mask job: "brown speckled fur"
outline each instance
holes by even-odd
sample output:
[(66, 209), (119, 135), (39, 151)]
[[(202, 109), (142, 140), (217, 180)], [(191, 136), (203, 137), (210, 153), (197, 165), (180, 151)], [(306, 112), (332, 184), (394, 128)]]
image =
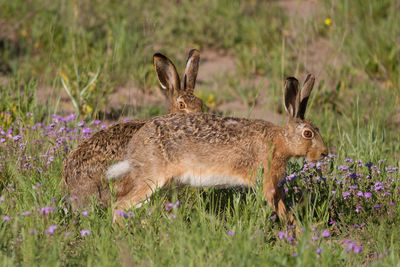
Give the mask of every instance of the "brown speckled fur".
[[(254, 185), (254, 176), (258, 167), (262, 166), (264, 170), (263, 187), (266, 200), (276, 211), (280, 218), (287, 220), (287, 212), (283, 201), (284, 193), (277, 187), (284, 175), (287, 163), (290, 158), (303, 156), (312, 161), (318, 160), (327, 154), (327, 148), (322, 139), (317, 128), (309, 121), (304, 119), (306, 101), (299, 103), (304, 97), (308, 97), (314, 82), (314, 77), (308, 76), (302, 91), (309, 90), (306, 96), (300, 97), (299, 85), (296, 79), (288, 78), (285, 85), (285, 101), (289, 116), (289, 120), (286, 126), (277, 126), (267, 121), (225, 117), (209, 114), (192, 114), (188, 115), (172, 114), (154, 118), (147, 122), (134, 136), (128, 146), (128, 153), (126, 158), (131, 168), (130, 172), (117, 182), (117, 198), (115, 209), (122, 210), (138, 204), (151, 195), (154, 189), (174, 181), (187, 183), (197, 186), (206, 186), (211, 185), (222, 186), (243, 185), (250, 186)], [(306, 131), (312, 131), (313, 137), (309, 139), (303, 137)]]
[[(104, 173), (108, 166), (114, 162), (122, 159), (125, 154), (127, 145), (134, 135), (144, 124), (145, 120), (134, 120), (126, 122), (117, 123), (95, 133), (78, 145), (68, 156), (64, 162), (63, 179), (71, 197), (71, 205), (74, 210), (86, 206), (91, 196), (97, 197), (103, 205), (107, 204), (110, 199), (110, 193), (108, 181), (104, 179)], [(169, 103), (169, 113), (193, 113), (202, 112), (202, 101), (193, 94), (198, 68), (199, 60), (199, 52), (191, 49), (188, 59), (184, 75), (184, 86), (182, 90), (180, 87), (180, 81), (174, 65), (168, 58), (158, 53), (154, 55), (154, 65), (162, 87), (168, 89)]]

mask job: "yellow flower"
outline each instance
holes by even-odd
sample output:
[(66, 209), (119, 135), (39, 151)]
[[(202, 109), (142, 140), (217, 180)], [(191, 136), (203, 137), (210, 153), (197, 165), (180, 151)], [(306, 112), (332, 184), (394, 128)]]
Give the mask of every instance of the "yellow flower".
[(209, 94), (207, 98), (206, 106), (207, 105), (209, 107), (214, 107), (216, 105), (215, 98), (213, 94)]
[(94, 110), (93, 109), (91, 106), (87, 105), (86, 106), (86, 112), (90, 113)]
[(88, 90), (91, 92), (94, 90), (95, 86), (95, 82), (93, 83), (89, 86)]
[(69, 80), (65, 73), (64, 74), (61, 70), (60, 72), (60, 75), (67, 85), (69, 84)]
[(393, 85), (393, 83), (389, 80), (388, 79), (385, 83), (385, 84), (387, 88), (391, 88)]
[(325, 25), (330, 26), (332, 22), (333, 21), (329, 18), (326, 18), (324, 21)]
[(24, 37), (26, 37), (28, 33), (27, 32), (25, 29), (23, 29), (20, 31), (20, 35)]

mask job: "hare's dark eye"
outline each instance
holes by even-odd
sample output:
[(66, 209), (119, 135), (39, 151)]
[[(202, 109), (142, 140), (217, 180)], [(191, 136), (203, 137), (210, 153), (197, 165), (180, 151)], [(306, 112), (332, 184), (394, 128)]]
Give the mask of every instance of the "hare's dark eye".
[(304, 130), (302, 134), (304, 138), (309, 139), (313, 138), (314, 134), (311, 130), (305, 129), (307, 130)]
[(181, 109), (181, 110), (186, 108), (186, 106), (184, 102), (179, 102), (179, 109)]

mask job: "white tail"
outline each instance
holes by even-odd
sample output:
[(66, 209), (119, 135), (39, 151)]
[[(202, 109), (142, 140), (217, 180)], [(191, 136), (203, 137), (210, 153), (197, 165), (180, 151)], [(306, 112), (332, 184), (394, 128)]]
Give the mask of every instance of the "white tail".
[(109, 167), (106, 173), (106, 176), (109, 180), (117, 178), (122, 176), (130, 172), (131, 171), (131, 167), (129, 162), (130, 161), (126, 160), (117, 163)]

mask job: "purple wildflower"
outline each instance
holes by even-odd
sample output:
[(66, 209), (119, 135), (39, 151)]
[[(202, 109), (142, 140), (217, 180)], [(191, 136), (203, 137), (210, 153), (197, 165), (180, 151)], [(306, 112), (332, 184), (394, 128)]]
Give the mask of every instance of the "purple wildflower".
[(178, 208), (180, 204), (180, 202), (178, 201), (175, 203), (167, 203), (165, 208), (167, 212), (168, 211), (172, 209), (174, 210)]
[(57, 225), (53, 225), (49, 226), (49, 227), (45, 232), (50, 235), (53, 235), (55, 231), (58, 227)]
[(297, 257), (299, 255), (297, 253), (293, 253), (292, 256), (293, 257)]
[(53, 211), (55, 211), (55, 208), (54, 207), (50, 207), (46, 206), (47, 207), (44, 207), (37, 211), (41, 214), (48, 214), (52, 212)]
[(365, 192), (364, 195), (365, 198), (367, 199), (371, 197), (372, 195), (373, 194), (369, 192)]
[(289, 182), (290, 181), (296, 178), (297, 177), (297, 173), (295, 173), (297, 172), (293, 173), (287, 176), (286, 178)]
[(370, 167), (374, 164), (371, 162), (369, 162), (365, 164), (366, 167)]
[(322, 251), (322, 249), (321, 248), (317, 248), (316, 251), (316, 253), (320, 254)]
[(83, 211), (82, 214), (84, 216), (88, 216), (88, 212), (87, 211)]
[(76, 118), (76, 114), (70, 114), (69, 116), (64, 119), (67, 121), (75, 120)]
[(4, 202), (5, 199), (4, 196), (0, 196), (0, 202)]
[(17, 141), (23, 138), (19, 135), (15, 135), (17, 136), (13, 136), (12, 139), (13, 141)]
[(353, 250), (356, 254), (357, 252), (357, 254), (362, 252), (363, 251), (363, 247), (362, 246), (358, 246), (356, 245)]
[(8, 216), (3, 216), (2, 219), (4, 221), (9, 221), (12, 219)]
[(376, 205), (372, 208), (376, 208), (374, 209), (379, 210), (381, 207), (381, 205), (379, 204)]
[(279, 232), (278, 235), (280, 240), (285, 239), (287, 239), (288, 235), (287, 232)]
[(32, 213), (29, 211), (25, 211), (27, 212), (24, 212), (20, 215), (24, 216), (28, 216)]
[(98, 125), (102, 122), (99, 120), (95, 120), (94, 122), (93, 120), (93, 125)]
[(338, 169), (342, 171), (346, 171), (350, 168), (349, 167), (345, 165), (342, 165), (338, 166)]
[(123, 211), (118, 210), (114, 212), (116, 213), (114, 214), (116, 214), (122, 217), (126, 218), (127, 216), (127, 214)]
[(322, 232), (322, 237), (327, 238), (330, 236), (330, 231), (327, 229)]
[(345, 199), (352, 194), (348, 192), (344, 192), (342, 195), (343, 199)]
[(78, 127), (82, 127), (86, 124), (85, 123), (84, 121), (80, 121), (78, 124)]
[(90, 234), (90, 230), (81, 230), (80, 232), (82, 237), (84, 237)]
[(233, 236), (235, 235), (235, 232), (230, 230), (227, 232), (228, 235)]
[(374, 186), (374, 191), (384, 190), (382, 189), (384, 189), (383, 184), (384, 183), (382, 183), (378, 181), (377, 181)]

